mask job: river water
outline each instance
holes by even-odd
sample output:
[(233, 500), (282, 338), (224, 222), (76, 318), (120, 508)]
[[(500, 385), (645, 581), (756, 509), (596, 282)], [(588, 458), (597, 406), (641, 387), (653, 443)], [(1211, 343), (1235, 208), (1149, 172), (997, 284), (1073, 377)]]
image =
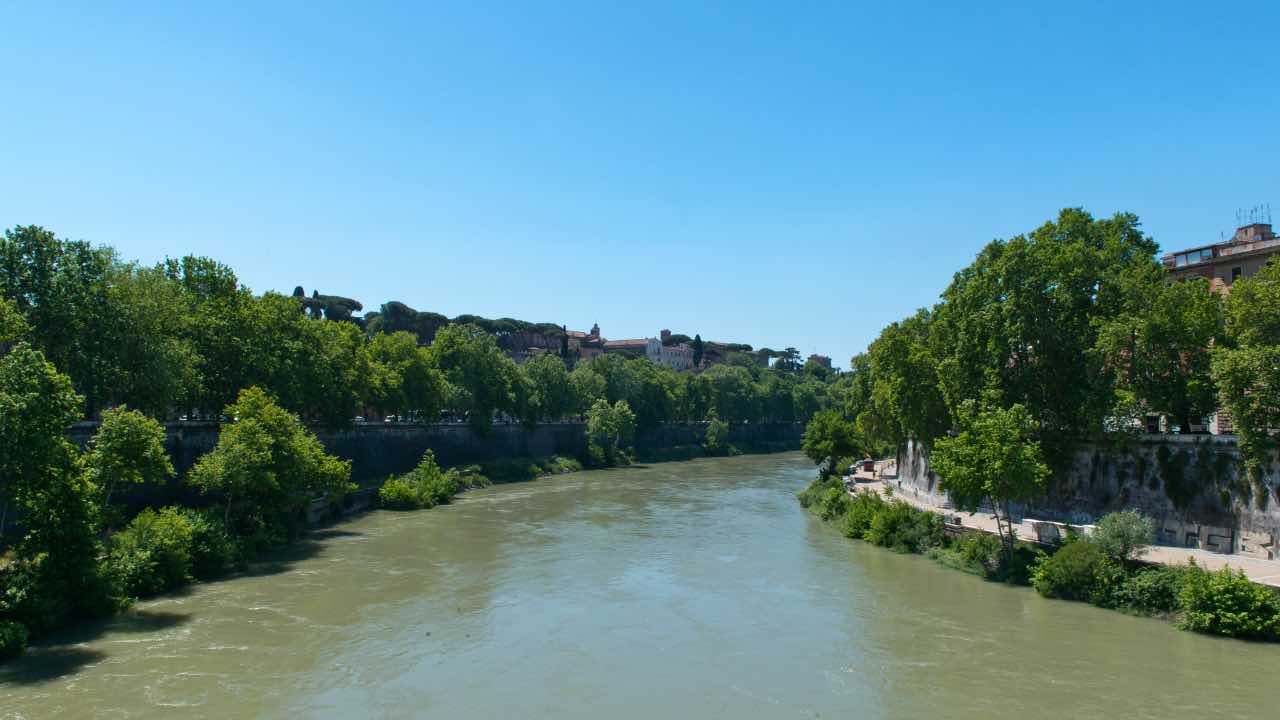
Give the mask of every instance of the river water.
[(80, 627), (0, 668), (0, 718), (86, 717), (760, 718), (1273, 718), (1280, 712), (1280, 647), (1199, 637), (1162, 622), (1050, 600), (846, 539), (799, 508), (793, 495), (812, 476), (812, 466), (797, 454), (693, 461), (584, 473), (474, 491), (449, 506), (412, 513), (374, 512), (338, 526), (239, 577), (195, 587), (186, 594), (145, 602), (110, 623)]

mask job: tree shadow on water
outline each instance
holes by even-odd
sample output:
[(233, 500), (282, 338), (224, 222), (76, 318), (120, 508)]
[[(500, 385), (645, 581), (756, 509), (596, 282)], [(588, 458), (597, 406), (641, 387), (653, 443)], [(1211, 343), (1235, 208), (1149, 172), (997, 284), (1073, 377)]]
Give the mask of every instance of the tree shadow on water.
[(0, 687), (10, 684), (15, 685), (35, 685), (51, 681), (78, 672), (83, 668), (101, 661), (106, 658), (107, 654), (99, 650), (81, 647), (52, 646), (54, 647), (32, 647), (22, 656), (0, 664)]
[(148, 610), (127, 610), (120, 614), (109, 618), (84, 621), (50, 634), (33, 643), (24, 655), (0, 665), (0, 684), (15, 684), (28, 685), (48, 682), (77, 672), (108, 657), (108, 653), (100, 649), (84, 646), (108, 633), (127, 634), (158, 632), (185, 624), (191, 620), (191, 614)]
[(298, 564), (316, 557), (326, 550), (330, 541), (351, 538), (363, 537), (364, 533), (333, 528), (326, 528), (310, 532), (290, 544), (263, 552), (243, 572), (228, 576), (223, 579), (234, 579), (235, 577), (276, 575), (290, 571)]

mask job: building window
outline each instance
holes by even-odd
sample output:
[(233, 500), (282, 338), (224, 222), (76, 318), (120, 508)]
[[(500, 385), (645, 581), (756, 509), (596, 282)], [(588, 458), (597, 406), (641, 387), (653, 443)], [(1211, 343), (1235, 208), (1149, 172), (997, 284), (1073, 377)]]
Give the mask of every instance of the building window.
[(1231, 283), (1233, 284), (1236, 280), (1240, 278), (1242, 274), (1242, 267), (1234, 267), (1231, 271)]
[(1197, 263), (1213, 259), (1213, 252), (1211, 248), (1199, 250), (1179, 254), (1175, 256), (1175, 265), (1179, 267), (1189, 264)]

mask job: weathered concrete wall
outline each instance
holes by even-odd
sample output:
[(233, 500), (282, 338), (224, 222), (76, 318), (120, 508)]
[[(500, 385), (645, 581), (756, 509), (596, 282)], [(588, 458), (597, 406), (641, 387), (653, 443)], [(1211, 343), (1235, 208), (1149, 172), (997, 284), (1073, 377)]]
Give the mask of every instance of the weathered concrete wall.
[[(1160, 544), (1232, 552), (1273, 559), (1280, 556), (1280, 484), (1274, 467), (1256, 484), (1242, 474), (1239, 452), (1233, 437), (1205, 435), (1175, 436), (1144, 436), (1123, 450), (1085, 445), (1076, 450), (1068, 467), (1054, 478), (1050, 492), (1044, 498), (1014, 510), (1024, 516), (1087, 525), (1109, 512), (1134, 508), (1156, 519)], [(898, 481), (916, 496), (942, 505), (948, 501), (938, 486), (938, 476), (929, 469), (927, 453), (910, 441), (898, 454)]]

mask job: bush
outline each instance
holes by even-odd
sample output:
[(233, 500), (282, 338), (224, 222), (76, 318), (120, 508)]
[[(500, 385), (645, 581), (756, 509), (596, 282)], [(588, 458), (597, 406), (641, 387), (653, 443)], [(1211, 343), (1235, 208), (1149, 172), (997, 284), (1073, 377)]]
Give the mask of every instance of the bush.
[(1081, 540), (1068, 543), (1052, 555), (1045, 558), (1034, 567), (1031, 574), (1031, 583), (1040, 594), (1046, 597), (1086, 601), (1092, 600), (1099, 589), (1100, 576), (1108, 562), (1108, 557), (1098, 546), (1088, 541)]
[(994, 577), (1000, 574), (1005, 562), (1004, 547), (999, 537), (983, 532), (974, 532), (966, 535), (958, 542), (956, 548), (959, 559), (967, 566), (976, 570), (989, 577)]
[(850, 500), (848, 494), (843, 487), (828, 487), (824, 493), (818, 507), (820, 518), (828, 521), (844, 515), (850, 506)]
[(919, 553), (929, 548), (941, 545), (943, 541), (942, 517), (932, 512), (916, 509), (904, 501), (898, 500), (884, 505), (874, 516), (870, 526), (864, 534), (865, 539), (877, 545), (894, 549), (903, 552)]
[(829, 489), (842, 489), (842, 484), (839, 478), (832, 476), (825, 476), (817, 478), (797, 494), (798, 501), (802, 507), (808, 509), (820, 503)]
[[(463, 488), (463, 475), (456, 468), (445, 472), (437, 465), (432, 450), (427, 450), (416, 468), (402, 476), (390, 476), (379, 490), (379, 500), (383, 507), (402, 510), (428, 508), (447, 502)], [(476, 473), (467, 475), (468, 478), (484, 478)]]
[(214, 508), (200, 510), (188, 508), (183, 510), (192, 528), (191, 557), (191, 574), (198, 579), (206, 579), (218, 577), (233, 569), (243, 566), (246, 558), (241, 544), (225, 525), (221, 512)]
[(1136, 571), (1126, 578), (1116, 597), (1114, 607), (1124, 608), (1145, 614), (1172, 614), (1177, 610), (1179, 595), (1188, 570), (1184, 567), (1168, 566), (1154, 566)]
[(28, 638), (28, 631), (25, 625), (15, 621), (7, 620), (0, 620), (0, 661), (15, 657), (21, 654), (25, 651)]
[(847, 537), (855, 539), (863, 539), (871, 526), (875, 516), (885, 508), (886, 503), (877, 493), (869, 492), (860, 492), (855, 495), (849, 503), (845, 516), (842, 532)]
[(1280, 599), (1273, 590), (1253, 583), (1241, 571), (1225, 568), (1212, 573), (1198, 566), (1192, 561), (1185, 575), (1179, 595), (1179, 603), (1182, 613), (1178, 626), (1191, 631), (1233, 637), (1274, 640), (1280, 639)]
[(482, 467), (483, 474), (494, 481), (500, 483), (529, 481), (535, 479), (541, 474), (542, 470), (538, 463), (531, 458), (525, 457), (518, 458), (506, 458), (485, 463)]
[(543, 469), (546, 474), (563, 474), (581, 471), (583, 467), (582, 463), (578, 460), (574, 458), (557, 455), (553, 455), (545, 460), (541, 464)]
[(1155, 528), (1152, 520), (1138, 512), (1130, 510), (1108, 514), (1099, 521), (1089, 540), (1104, 551), (1108, 556), (1117, 561), (1132, 560), (1140, 550), (1151, 543), (1154, 537)]
[(727, 422), (718, 418), (713, 412), (710, 416), (705, 435), (704, 446), (708, 454), (715, 455), (721, 455), (728, 454), (730, 447), (728, 443), (729, 427)]
[(184, 509), (168, 507), (158, 511), (147, 509), (139, 513), (126, 529), (112, 537), (108, 565), (122, 592), (129, 597), (142, 597), (157, 594), (192, 581), (192, 551), (194, 531), (191, 520)]
[(393, 475), (388, 477), (379, 490), (379, 502), (383, 508), (402, 510), (419, 509), (425, 506), (423, 498), (418, 486), (411, 482), (408, 476), (400, 477)]

